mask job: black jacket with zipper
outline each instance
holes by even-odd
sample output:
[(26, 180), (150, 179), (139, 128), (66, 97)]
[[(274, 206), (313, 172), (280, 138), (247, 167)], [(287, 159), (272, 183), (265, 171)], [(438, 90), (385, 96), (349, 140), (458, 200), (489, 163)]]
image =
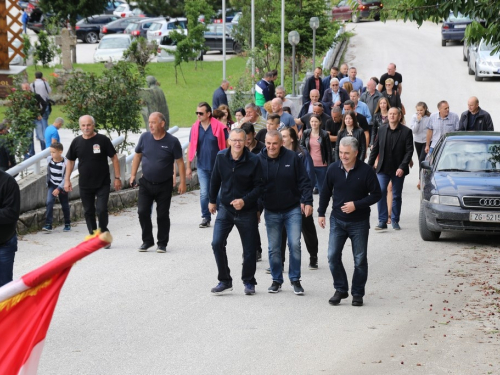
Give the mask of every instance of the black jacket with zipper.
[[(327, 132), (320, 128), (320, 131), (318, 141), (320, 145), (322, 161), (327, 167), (331, 162), (331, 155), (332, 157), (331, 148), (331, 144), (329, 136)], [(306, 148), (310, 154), (311, 151), (310, 148), (310, 140), (312, 129), (305, 129), (301, 141), (301, 146)]]
[(244, 146), (242, 156), (237, 160), (232, 159), (231, 148), (225, 149), (221, 151), (217, 154), (210, 182), (209, 202), (215, 204), (220, 189), (220, 202), (229, 212), (236, 213), (236, 211), (230, 203), (236, 199), (242, 199), (245, 203), (243, 207), (240, 211), (245, 212), (257, 211), (258, 207), (257, 203), (262, 193), (264, 182), (263, 183), (262, 168), (259, 156), (253, 154)]

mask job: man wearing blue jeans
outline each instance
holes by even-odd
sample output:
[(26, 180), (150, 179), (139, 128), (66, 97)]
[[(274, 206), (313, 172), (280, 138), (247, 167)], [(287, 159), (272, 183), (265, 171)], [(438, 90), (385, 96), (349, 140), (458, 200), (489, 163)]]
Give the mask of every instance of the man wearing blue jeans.
[(17, 240), (16, 227), (20, 212), (20, 192), (19, 187), (15, 179), (8, 174), (0, 170), (0, 287), (12, 281), (13, 277), (13, 269), (15, 254), (17, 250)]
[(325, 213), (331, 197), (333, 197), (332, 212), (330, 218), (330, 231), (328, 251), (329, 264), (334, 282), (335, 294), (328, 302), (333, 305), (338, 305), (341, 300), (348, 297), (349, 286), (347, 276), (342, 261), (342, 251), (347, 239), (351, 239), (354, 262), (354, 271), (351, 288), (352, 306), (362, 306), (368, 273), (367, 248), (369, 229), (370, 206), (376, 203), (381, 197), (380, 187), (373, 169), (357, 158), (358, 150), (358, 140), (352, 137), (345, 137), (340, 141), (339, 150), (339, 160), (329, 166), (325, 182), (325, 188), (321, 191), (318, 213), (318, 222), (321, 228), (325, 228)]
[(369, 166), (373, 166), (378, 156), (378, 162), (376, 170), (382, 193), (382, 198), (378, 203), (378, 224), (374, 230), (383, 230), (387, 229), (388, 212), (387, 201), (387, 187), (390, 181), (392, 181), (393, 200), (391, 220), (394, 231), (402, 229), (399, 224), (402, 204), (402, 190), (405, 177), (409, 172), (409, 165), (411, 161), (413, 153), (413, 137), (411, 129), (400, 123), (402, 115), (400, 108), (392, 107), (388, 113), (388, 125), (384, 125), (379, 128), (378, 135), (373, 143), (373, 147), (368, 162)]
[(200, 228), (206, 228), (210, 226), (211, 216), (208, 208), (210, 181), (216, 157), (218, 152), (226, 148), (226, 141), (228, 137), (227, 127), (219, 121), (212, 117), (212, 110), (208, 103), (200, 102), (196, 110), (197, 120), (193, 125), (190, 132), (186, 170), (186, 176), (189, 180), (192, 176), (191, 164), (196, 156), (197, 160), (196, 164), (198, 179), (200, 187), (200, 202), (202, 217), (202, 221), (199, 225)]
[(245, 146), (246, 136), (245, 130), (237, 128), (231, 131), (229, 138), (230, 148), (218, 153), (211, 178), (209, 211), (214, 215), (217, 211), (216, 201), (220, 190), (220, 203), (214, 229), (212, 246), (218, 270), (218, 285), (210, 290), (213, 294), (220, 295), (232, 290), (232, 281), (226, 253), (226, 246), (227, 238), (235, 225), (238, 230), (243, 248), (243, 257), (242, 280), (245, 287), (244, 292), (247, 296), (254, 294), (256, 282), (255, 277), (258, 238), (258, 207), (257, 202), (262, 192), (263, 186), (262, 169), (259, 157), (250, 152)]
[(306, 217), (311, 215), (313, 207), (312, 186), (303, 163), (297, 153), (282, 146), (283, 142), (281, 133), (275, 130), (270, 130), (266, 135), (266, 148), (261, 151), (260, 155), (264, 179), (264, 193), (262, 197), (262, 202), (265, 210), (264, 214), (268, 238), (270, 268), (273, 282), (267, 291), (271, 293), (278, 293), (283, 283), (283, 269), (281, 252), (282, 230), (286, 228), (290, 252), (289, 261), (289, 278), (295, 294), (303, 294), (304, 290), (300, 284), (301, 270), (301, 248), (300, 241), (302, 222), (302, 212)]

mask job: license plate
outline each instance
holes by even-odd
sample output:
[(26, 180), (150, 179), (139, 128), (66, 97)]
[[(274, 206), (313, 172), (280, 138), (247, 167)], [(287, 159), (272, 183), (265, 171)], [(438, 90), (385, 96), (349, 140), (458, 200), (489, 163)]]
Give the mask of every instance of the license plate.
[(379, 9), (379, 6), (370, 6), (369, 9), (372, 10)]
[(455, 25), (454, 28), (457, 29), (465, 29), (467, 25)]
[(500, 223), (500, 213), (495, 213), (475, 212), (470, 212), (470, 219), (468, 219), (472, 222), (485, 222)]

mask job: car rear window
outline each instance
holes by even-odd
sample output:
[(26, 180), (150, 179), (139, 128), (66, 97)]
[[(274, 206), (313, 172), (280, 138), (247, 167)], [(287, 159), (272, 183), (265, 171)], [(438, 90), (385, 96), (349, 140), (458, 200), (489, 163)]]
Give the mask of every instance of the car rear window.
[(440, 156), (436, 170), (449, 170), (478, 171), (489, 171), (500, 170), (500, 141), (475, 141), (447, 141)]
[(130, 40), (126, 38), (111, 38), (107, 39), (103, 39), (100, 43), (98, 49), (105, 49), (124, 48), (128, 48), (130, 43)]
[(150, 31), (160, 30), (162, 27), (162, 23), (159, 23), (155, 22), (154, 24), (153, 22), (149, 28)]

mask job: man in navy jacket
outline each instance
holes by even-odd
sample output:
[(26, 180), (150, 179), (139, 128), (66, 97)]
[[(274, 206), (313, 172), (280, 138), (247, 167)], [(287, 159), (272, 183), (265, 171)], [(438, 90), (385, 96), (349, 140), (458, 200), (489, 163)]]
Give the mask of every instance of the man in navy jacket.
[(267, 292), (274, 293), (280, 292), (283, 281), (283, 275), (281, 251), (281, 238), (283, 227), (286, 228), (290, 252), (289, 261), (289, 277), (295, 294), (303, 294), (304, 290), (300, 284), (301, 270), (301, 249), (300, 242), (302, 222), (302, 212), (306, 217), (311, 215), (313, 202), (312, 191), (312, 186), (302, 161), (295, 151), (288, 150), (282, 146), (283, 142), (281, 133), (272, 129), (266, 135), (266, 148), (261, 151), (260, 156), (262, 164), (264, 183), (264, 190), (262, 201), (265, 211), (265, 219), (268, 238), (270, 267), (273, 282)]
[(325, 213), (331, 197), (333, 196), (332, 212), (330, 218), (330, 231), (328, 251), (328, 259), (336, 291), (334, 295), (328, 302), (333, 305), (338, 305), (342, 299), (347, 298), (349, 288), (347, 276), (342, 261), (342, 251), (347, 238), (351, 239), (354, 262), (354, 272), (351, 289), (353, 306), (362, 306), (368, 272), (367, 249), (369, 227), (370, 206), (379, 201), (382, 195), (379, 183), (375, 173), (372, 168), (357, 158), (358, 150), (358, 140), (352, 137), (345, 137), (340, 141), (339, 150), (340, 160), (329, 166), (320, 198), (318, 213), (318, 222), (321, 228), (325, 228)]
[(212, 246), (218, 269), (219, 284), (210, 291), (218, 296), (232, 290), (232, 282), (226, 252), (226, 241), (234, 225), (238, 228), (243, 248), (243, 262), (242, 279), (245, 286), (245, 294), (250, 295), (255, 293), (256, 280), (255, 279), (258, 230), (258, 200), (263, 190), (262, 170), (259, 157), (251, 153), (245, 146), (246, 134), (243, 129), (236, 128), (231, 131), (229, 137), (230, 148), (221, 151), (217, 154), (210, 182), (209, 207), (210, 214), (215, 214), (217, 210), (217, 196), (220, 190), (220, 204), (214, 228)]
[(228, 100), (225, 91), (227, 91), (229, 87), (229, 83), (227, 80), (223, 80), (220, 86), (215, 90), (213, 94), (212, 105), (212, 109), (216, 109), (221, 105), (228, 105)]

